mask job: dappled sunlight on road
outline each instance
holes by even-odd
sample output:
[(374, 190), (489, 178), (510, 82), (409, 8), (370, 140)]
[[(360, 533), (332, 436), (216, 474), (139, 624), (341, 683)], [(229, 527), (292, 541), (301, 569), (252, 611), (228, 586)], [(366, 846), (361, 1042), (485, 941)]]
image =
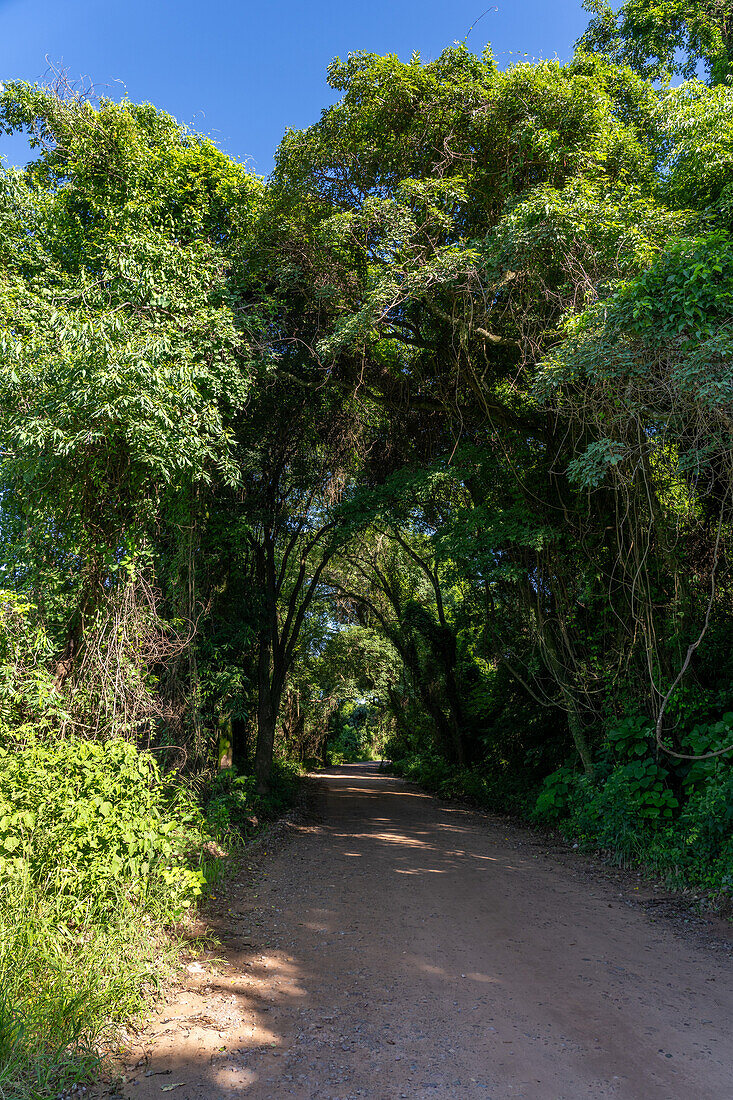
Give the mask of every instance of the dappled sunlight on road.
[(718, 1100), (733, 1093), (725, 1057), (732, 1000), (722, 970), (647, 923), (644, 914), (622, 907), (603, 884), (592, 887), (533, 847), (528, 835), (462, 808), (448, 807), (366, 764), (321, 773), (317, 818), (294, 826), (254, 879), (221, 889), (221, 905), (210, 922), (221, 944), (210, 961), (191, 964), (188, 983), (172, 997), (131, 1053), (126, 1100), (161, 1100), (163, 1087), (175, 1086), (174, 1100), (397, 1100), (476, 1100), (613, 1098), (617, 1100)]

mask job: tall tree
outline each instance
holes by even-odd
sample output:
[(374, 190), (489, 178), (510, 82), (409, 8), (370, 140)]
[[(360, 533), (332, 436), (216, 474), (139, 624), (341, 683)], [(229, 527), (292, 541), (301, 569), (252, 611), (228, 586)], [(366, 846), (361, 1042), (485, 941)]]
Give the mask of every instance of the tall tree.
[[(593, 514), (564, 472), (583, 427), (543, 406), (534, 390), (539, 364), (562, 337), (562, 315), (595, 298), (605, 282), (635, 273), (690, 216), (668, 210), (655, 194), (657, 96), (648, 82), (599, 58), (582, 56), (570, 65), (519, 65), (501, 74), (488, 51), (481, 60), (460, 47), (427, 64), (361, 54), (333, 64), (329, 79), (344, 98), (306, 132), (288, 134), (279, 152), (273, 191), (285, 218), (305, 220), (296, 270), (324, 334), (315, 346), (334, 386), (355, 392), (380, 439), (379, 451), (367, 459), (364, 477), (378, 481), (404, 463), (450, 463), (458, 445), (472, 444), (483, 454), (478, 466), (490, 476), (472, 478), (473, 503), (494, 518), (502, 506), (491, 491), (498, 484), (516, 506), (516, 522), (504, 522), (493, 565), (514, 588), (504, 608), (525, 608), (524, 637), (555, 683), (554, 700), (566, 711), (585, 769), (592, 767), (583, 726), (599, 718), (598, 668), (612, 669), (619, 659), (616, 632), (597, 668), (584, 657), (577, 612), (592, 576), (601, 595), (606, 581), (586, 553), (607, 528), (602, 509)], [(496, 653), (507, 655), (517, 637), (517, 614), (495, 614)]]
[(696, 75), (698, 67), (702, 62), (713, 85), (727, 82), (733, 71), (733, 14), (728, 0), (627, 0), (615, 11), (609, 0), (586, 0), (583, 7), (594, 15), (587, 29), (577, 44), (580, 50), (602, 53), (618, 64), (629, 64), (644, 76), (667, 83), (675, 74), (688, 79)]
[[(0, 445), (3, 451), (3, 536), (17, 540), (9, 547), (15, 583), (22, 587), (54, 572), (56, 584), (42, 598), (57, 645), (56, 682), (60, 688), (73, 673), (90, 631), (103, 624), (115, 592), (136, 575), (154, 583), (155, 542), (163, 524), (189, 549), (201, 489), (216, 481), (234, 484), (238, 478), (229, 423), (248, 395), (249, 350), (228, 303), (225, 242), (245, 232), (260, 199), (262, 186), (206, 139), (188, 133), (171, 118), (147, 105), (101, 103), (19, 83), (8, 83), (0, 95), (0, 125), (6, 130), (25, 129), (39, 155), (24, 171), (3, 171), (0, 177), (0, 327)], [(192, 616), (192, 608), (178, 604), (172, 613)]]

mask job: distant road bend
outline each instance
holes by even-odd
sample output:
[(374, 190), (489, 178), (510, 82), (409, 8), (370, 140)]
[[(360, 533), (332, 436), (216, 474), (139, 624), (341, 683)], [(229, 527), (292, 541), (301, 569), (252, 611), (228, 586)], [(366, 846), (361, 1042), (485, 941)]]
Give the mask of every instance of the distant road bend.
[(335, 768), (320, 777), (318, 821), (298, 828), (265, 857), (255, 883), (232, 883), (215, 922), (225, 963), (189, 966), (190, 983), (170, 997), (144, 1037), (145, 1063), (139, 1057), (127, 1067), (126, 1097), (161, 1100), (166, 1089), (175, 1100), (353, 1100), (484, 1100), (600, 1100), (733, 1100), (733, 994), (727, 953), (681, 935), (664, 919), (656, 923), (642, 906), (630, 903), (616, 880), (547, 855), (533, 837), (496, 819), (445, 805), (368, 764)]

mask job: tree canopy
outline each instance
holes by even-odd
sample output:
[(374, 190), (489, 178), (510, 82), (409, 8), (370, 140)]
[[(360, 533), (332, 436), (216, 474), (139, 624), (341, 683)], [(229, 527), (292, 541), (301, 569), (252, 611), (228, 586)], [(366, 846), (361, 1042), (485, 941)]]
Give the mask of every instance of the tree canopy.
[[(682, 812), (685, 759), (726, 748), (730, 695), (731, 374), (733, 137), (729, 14), (725, 6), (627, 1), (618, 11), (599, 3), (572, 59), (498, 66), (491, 52), (455, 45), (430, 62), (358, 52), (331, 64), (327, 80), (339, 97), (312, 127), (284, 134), (271, 178), (262, 180), (156, 108), (12, 82), (0, 94), (0, 126), (28, 133), (36, 158), (25, 168), (0, 174), (0, 443), (2, 450), (2, 556), (8, 600), (27, 599), (27, 625), (46, 640), (8, 676), (16, 721), (155, 744), (196, 770), (230, 758), (266, 791), (278, 753), (314, 760), (348, 742), (490, 778), (499, 804), (574, 776), (600, 789), (624, 766), (612, 757), (614, 729), (642, 730), (643, 755), (661, 811)], [(27, 689), (31, 676), (48, 678), (43, 703)]]

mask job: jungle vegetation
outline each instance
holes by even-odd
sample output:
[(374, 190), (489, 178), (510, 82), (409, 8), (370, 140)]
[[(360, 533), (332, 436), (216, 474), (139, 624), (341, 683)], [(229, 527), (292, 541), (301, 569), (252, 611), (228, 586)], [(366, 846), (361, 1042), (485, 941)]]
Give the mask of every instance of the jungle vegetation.
[(78, 1075), (110, 1021), (132, 1011), (156, 965), (155, 929), (175, 922), (217, 872), (217, 854), (288, 803), (295, 766), (380, 756), (433, 790), (560, 828), (582, 846), (645, 865), (705, 897), (722, 900), (733, 886), (733, 49), (728, 4), (629, 0), (618, 10), (590, 0), (591, 21), (570, 62), (525, 62), (501, 70), (491, 55), (453, 46), (431, 61), (358, 53), (332, 63), (327, 80), (341, 98), (312, 127), (284, 134), (272, 176), (264, 181), (155, 107), (11, 81), (0, 90), (0, 128), (29, 135), (33, 161), (0, 175), (0, 1085), (18, 1096), (44, 1095)]

